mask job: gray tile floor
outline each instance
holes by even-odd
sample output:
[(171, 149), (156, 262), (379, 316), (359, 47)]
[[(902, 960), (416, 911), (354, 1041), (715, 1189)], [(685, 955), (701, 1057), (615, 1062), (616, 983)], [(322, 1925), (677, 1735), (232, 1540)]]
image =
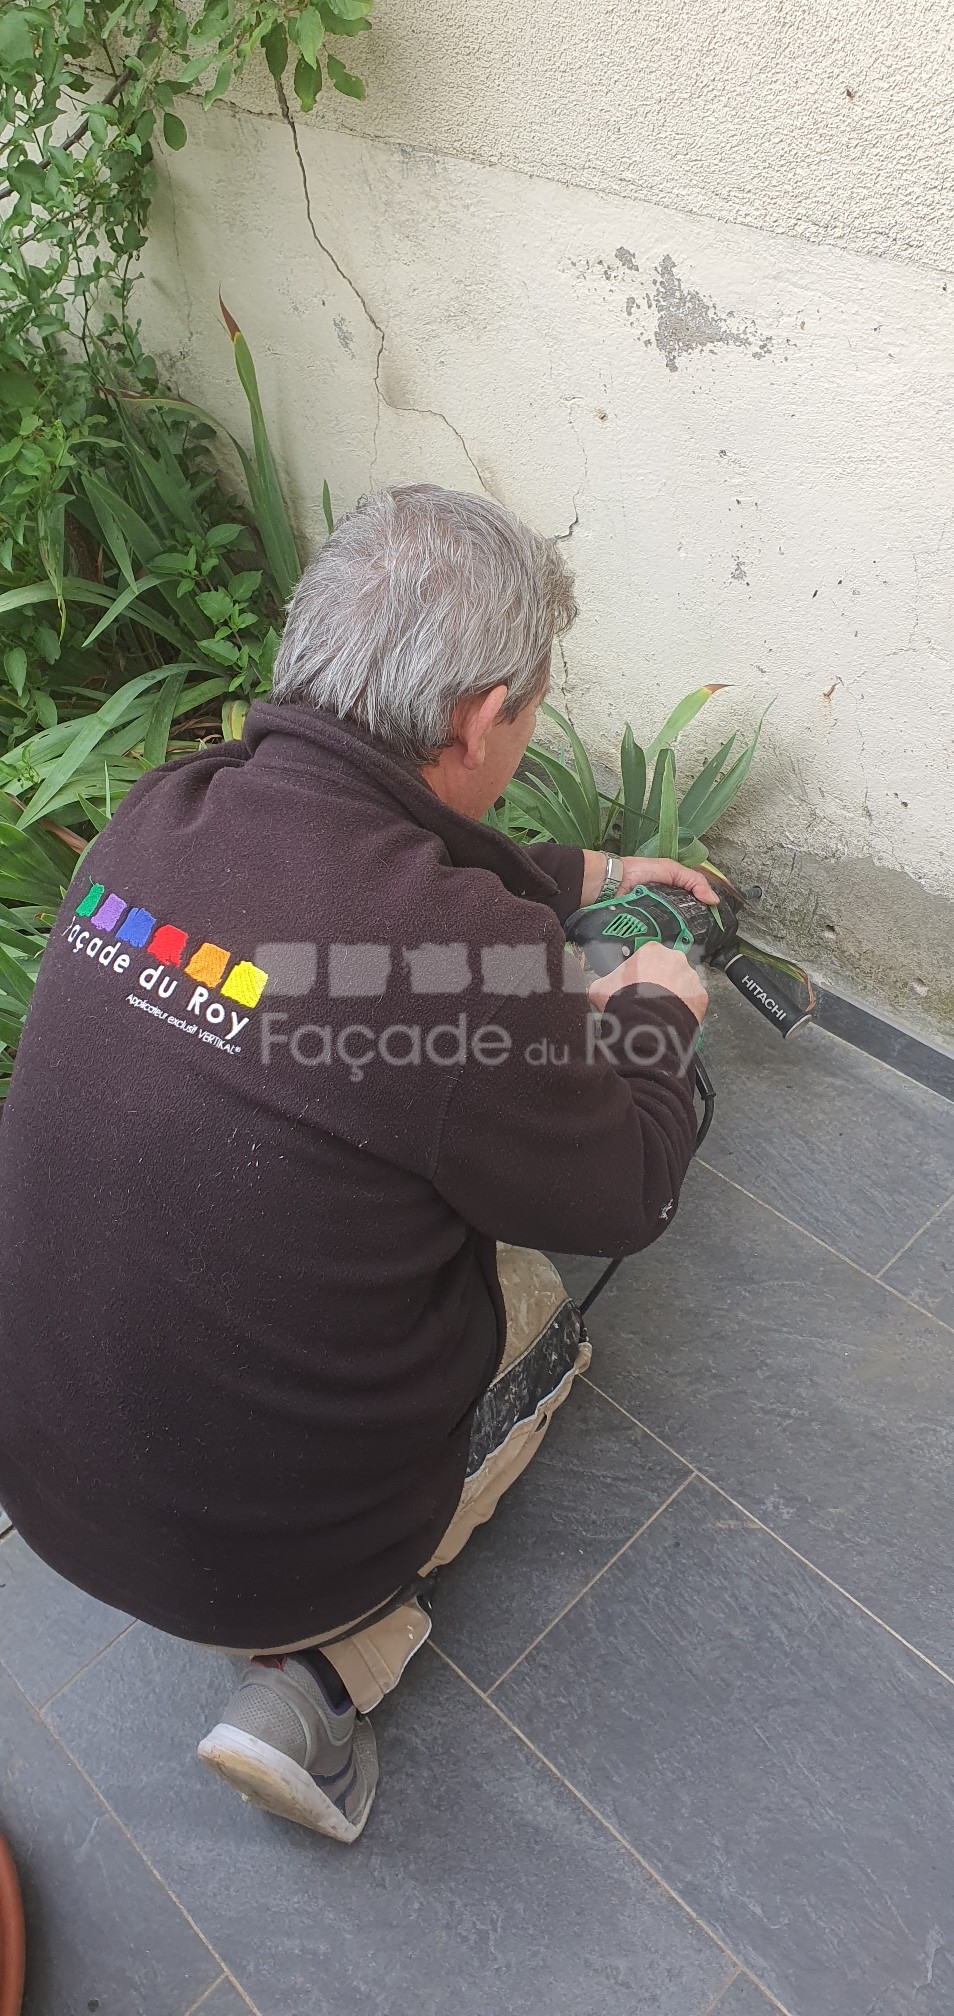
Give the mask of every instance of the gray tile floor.
[[(66, 1587), (11, 1534), (0, 1542), (0, 1815), (22, 1870), (31, 1939), (26, 2016), (242, 2016), (705, 2016), (954, 2016), (954, 1107), (815, 1029), (784, 1047), (720, 985), (706, 1043), (719, 1094), (716, 1122), (667, 1238), (624, 1268), (592, 1313), (592, 1376), (558, 1420), (530, 1472), (438, 1589), (433, 1638), (376, 1719), (384, 1772), (378, 1801), (362, 1843), (345, 1852), (245, 1807), (193, 1762), (192, 1746), (218, 1712), (229, 1677), (222, 1661), (155, 1634)], [(568, 1260), (565, 1277), (582, 1294), (594, 1263)]]

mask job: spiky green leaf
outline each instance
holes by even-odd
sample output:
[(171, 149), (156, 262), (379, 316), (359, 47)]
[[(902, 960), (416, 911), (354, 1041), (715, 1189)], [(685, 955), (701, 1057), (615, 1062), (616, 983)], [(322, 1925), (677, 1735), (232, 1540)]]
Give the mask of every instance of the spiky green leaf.
[(738, 759), (708, 793), (702, 803), (696, 808), (693, 821), (694, 829), (699, 836), (704, 835), (722, 817), (734, 800), (746, 778), (759, 741), (765, 716), (763, 715), (752, 739)]
[(625, 855), (634, 854), (639, 840), (645, 795), (647, 770), (645, 753), (635, 740), (631, 727), (627, 724), (624, 730), (620, 750), (620, 765), (623, 805), (620, 838), (621, 851)]
[(589, 846), (597, 846), (601, 827), (600, 798), (592, 768), (586, 749), (571, 722), (549, 703), (545, 701), (542, 706), (543, 713), (558, 725), (569, 742), (573, 753), (577, 777), (585, 796), (588, 811), (587, 838), (582, 844)]
[(185, 672), (181, 670), (172, 673), (160, 688), (154, 698), (142, 746), (142, 758), (145, 768), (152, 768), (166, 761), (168, 741), (172, 723), (185, 680)]
[(737, 738), (737, 733), (733, 733), (711, 759), (707, 762), (685, 794), (680, 804), (680, 822), (695, 831), (697, 812), (720, 775)]
[(637, 851), (656, 852), (655, 844), (650, 848), (649, 842), (654, 842), (659, 828), (662, 797), (665, 775), (675, 765), (672, 750), (667, 748), (659, 752), (656, 759), (650, 791), (641, 825)]
[[(545, 771), (549, 786), (566, 810), (579, 837), (576, 844), (584, 847), (599, 844), (591, 838), (591, 815), (587, 797), (578, 778), (565, 762), (536, 744), (530, 744), (526, 753), (531, 764), (539, 766)], [(538, 782), (537, 778), (531, 776), (527, 781)]]
[(581, 846), (579, 833), (565, 805), (555, 794), (539, 783), (531, 784), (516, 778), (506, 787), (503, 797), (508, 808), (513, 807), (530, 822), (531, 829), (543, 836), (571, 846)]
[(670, 758), (664, 767), (662, 779), (658, 830), (656, 838), (656, 850), (657, 858), (670, 860), (676, 858), (679, 841), (679, 816), (675, 785), (674, 761)]
[(683, 698), (677, 705), (647, 749), (647, 761), (652, 762), (664, 745), (671, 744), (682, 730), (700, 712), (702, 708), (715, 693), (727, 689), (724, 683), (710, 683), (702, 686)]

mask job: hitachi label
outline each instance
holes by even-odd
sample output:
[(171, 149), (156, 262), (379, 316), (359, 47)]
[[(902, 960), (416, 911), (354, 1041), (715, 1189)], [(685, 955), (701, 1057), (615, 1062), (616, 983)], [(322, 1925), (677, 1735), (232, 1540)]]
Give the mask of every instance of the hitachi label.
[(781, 1021), (787, 1020), (788, 1011), (772, 997), (750, 976), (743, 976), (741, 984), (743, 989), (752, 995), (765, 1009), (769, 1013)]

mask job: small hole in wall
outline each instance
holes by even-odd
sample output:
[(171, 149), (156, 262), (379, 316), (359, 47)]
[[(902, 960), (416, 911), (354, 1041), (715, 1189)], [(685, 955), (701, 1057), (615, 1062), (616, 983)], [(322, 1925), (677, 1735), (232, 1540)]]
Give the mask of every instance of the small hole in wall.
[(836, 927), (830, 923), (823, 924), (823, 934), (830, 939), (835, 939), (837, 935)]
[(920, 998), (927, 996), (929, 990), (926, 984), (921, 980), (916, 978), (911, 983), (913, 992)]

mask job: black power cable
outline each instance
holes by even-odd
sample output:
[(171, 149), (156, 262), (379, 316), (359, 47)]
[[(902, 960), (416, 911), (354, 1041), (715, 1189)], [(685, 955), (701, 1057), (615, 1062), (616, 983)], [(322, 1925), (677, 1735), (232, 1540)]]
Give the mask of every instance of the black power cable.
[[(711, 1077), (699, 1058), (694, 1063), (695, 1079), (695, 1089), (703, 1102), (703, 1112), (697, 1131), (694, 1153), (698, 1151), (708, 1132), (712, 1121), (716, 1097)], [(628, 1256), (620, 1255), (613, 1259), (604, 1270), (579, 1306), (580, 1316), (584, 1316), (593, 1303)]]

